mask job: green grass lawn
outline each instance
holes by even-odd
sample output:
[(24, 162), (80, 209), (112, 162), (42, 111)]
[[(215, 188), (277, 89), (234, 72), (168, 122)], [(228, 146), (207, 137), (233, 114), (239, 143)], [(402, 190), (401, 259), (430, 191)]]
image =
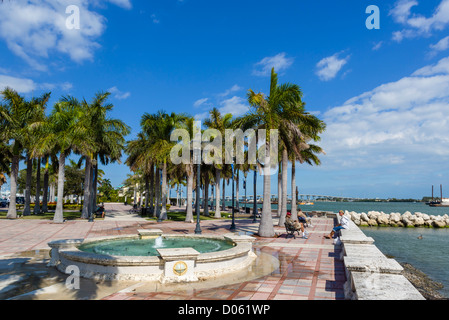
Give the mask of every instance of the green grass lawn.
[[(54, 212), (49, 212), (47, 213), (38, 214), (36, 215), (32, 214), (29, 216), (22, 216), (17, 219), (32, 220), (53, 220), (54, 216)], [(80, 218), (81, 216), (81, 212), (77, 211), (64, 211), (63, 214), (65, 220), (86, 220)], [(7, 211), (0, 211), (0, 219), (6, 219)], [(17, 210), (17, 216), (18, 216), (22, 215), (22, 211)], [(105, 220), (103, 219), (95, 219), (98, 220)]]

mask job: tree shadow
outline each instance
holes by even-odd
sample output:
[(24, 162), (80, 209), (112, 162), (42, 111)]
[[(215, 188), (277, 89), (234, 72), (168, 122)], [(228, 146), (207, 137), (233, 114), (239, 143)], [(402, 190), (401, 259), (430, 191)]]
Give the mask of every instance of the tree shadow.
[(55, 267), (48, 267), (47, 265), (50, 259), (48, 250), (39, 250), (19, 253), (15, 255), (0, 260), (0, 300), (91, 300), (99, 298), (99, 293), (106, 292), (115, 285), (112, 281), (97, 281), (89, 279), (79, 278), (79, 288), (72, 288), (66, 284), (72, 283), (70, 278), (72, 274), (65, 274), (61, 272)]

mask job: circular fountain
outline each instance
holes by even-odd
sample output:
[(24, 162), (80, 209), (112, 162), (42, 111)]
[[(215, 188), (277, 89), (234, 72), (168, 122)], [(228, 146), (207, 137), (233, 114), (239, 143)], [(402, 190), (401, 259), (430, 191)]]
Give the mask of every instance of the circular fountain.
[(194, 282), (211, 279), (247, 268), (255, 260), (256, 256), (251, 248), (255, 238), (244, 235), (227, 234), (222, 236), (163, 234), (161, 230), (153, 229), (151, 230), (139, 230), (138, 235), (106, 237), (91, 239), (65, 240), (53, 241), (48, 244), (51, 248), (51, 260), (49, 265), (57, 267), (59, 271), (66, 273), (67, 269), (73, 270), (73, 266), (78, 268), (80, 276), (91, 279), (102, 280), (158, 281), (164, 283)]

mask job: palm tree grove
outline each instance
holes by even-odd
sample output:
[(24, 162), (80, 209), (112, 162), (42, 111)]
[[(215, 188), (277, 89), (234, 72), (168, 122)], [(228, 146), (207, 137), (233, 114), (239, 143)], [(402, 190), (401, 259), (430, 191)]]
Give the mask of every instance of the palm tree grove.
[[(201, 128), (196, 127), (194, 117), (186, 113), (172, 113), (162, 110), (141, 115), (138, 132), (133, 140), (126, 140), (132, 129), (122, 121), (111, 116), (114, 106), (109, 100), (111, 92), (99, 92), (90, 99), (63, 96), (50, 108), (51, 92), (45, 92), (40, 96), (27, 99), (12, 88), (1, 90), (2, 100), (0, 107), (0, 185), (9, 181), (10, 195), (6, 219), (21, 219), (44, 215), (60, 225), (68, 219), (90, 219), (99, 205), (105, 202), (121, 202), (138, 209), (140, 215), (161, 222), (170, 218), (172, 205), (178, 208), (176, 219), (191, 223), (197, 218), (195, 208), (202, 206), (201, 219), (230, 219), (226, 206), (226, 188), (235, 187), (234, 212), (241, 213), (243, 206), (241, 202), (243, 190), (239, 189), (240, 181), (245, 180), (245, 196), (254, 199), (245, 213), (259, 220), (258, 237), (274, 237), (273, 212), (279, 220), (279, 225), (283, 225), (288, 211), (295, 217), (297, 213), (295, 191), (300, 183), (295, 177), (298, 164), (320, 165), (320, 155), (326, 154), (317, 144), (326, 127), (325, 123), (317, 117), (307, 112), (301, 89), (298, 85), (289, 83), (278, 84), (278, 76), (273, 67), (268, 93), (247, 91), (248, 112), (237, 118), (230, 114), (222, 114), (217, 107), (212, 107)], [(219, 162), (194, 164), (194, 153), (188, 154), (189, 163), (174, 164), (171, 160), (171, 154), (175, 146), (181, 142), (172, 138), (173, 131), (183, 129), (192, 138), (208, 129), (212, 129), (220, 135), (222, 150), (214, 150), (223, 160), (226, 156), (225, 139), (227, 130), (254, 130), (258, 135), (257, 150), (264, 146), (268, 151), (275, 143), (278, 151), (276, 158), (268, 152), (256, 164)], [(120, 188), (114, 188), (100, 167), (122, 162), (129, 167), (130, 173)], [(276, 212), (272, 210), (272, 179), (278, 178), (278, 207)], [(263, 179), (262, 207), (260, 212), (257, 204), (257, 178)], [(249, 144), (245, 139), (244, 158), (248, 160)], [(278, 139), (273, 139), (270, 133), (273, 129), (278, 131)], [(186, 190), (184, 200), (179, 198), (181, 188)], [(253, 193), (246, 195), (246, 189), (253, 184)], [(176, 198), (170, 198), (169, 190), (175, 190)], [(289, 202), (286, 191), (290, 187), (292, 196)], [(278, 167), (276, 174), (270, 174), (269, 169)], [(286, 207), (291, 202), (291, 210)]]

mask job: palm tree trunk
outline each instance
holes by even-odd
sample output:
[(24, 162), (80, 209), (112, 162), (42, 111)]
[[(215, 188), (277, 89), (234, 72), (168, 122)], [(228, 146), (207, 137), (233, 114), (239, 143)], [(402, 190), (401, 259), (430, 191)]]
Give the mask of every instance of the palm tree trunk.
[(91, 216), (96, 208), (94, 206), (94, 172), (95, 170), (93, 162), (91, 162), (90, 181), (90, 190), (89, 209), (89, 214), (90, 212)]
[(192, 205), (193, 199), (193, 184), (194, 180), (193, 169), (193, 164), (188, 164), (187, 167), (187, 197), (186, 212), (186, 216), (185, 221), (188, 222), (193, 222), (193, 209)]
[(220, 175), (221, 173), (219, 169), (217, 167), (215, 170), (216, 175), (215, 188), (216, 189), (215, 191), (216, 197), (215, 195), (216, 200), (215, 209), (215, 213), (214, 217), (217, 218), (221, 218), (220, 205)]
[(295, 170), (296, 172), (295, 165), (295, 160), (293, 160), (292, 163), (292, 167), (291, 186), (292, 192), (291, 211), (292, 217), (295, 221), (296, 220), (298, 219), (297, 214), (297, 208), (296, 197), (295, 190), (296, 192), (296, 187)]
[(64, 190), (65, 168), (65, 155), (64, 151), (61, 151), (59, 159), (58, 185), (57, 202), (56, 209), (53, 221), (55, 223), (62, 223), (64, 222), (63, 213), (63, 198)]
[(150, 170), (151, 168), (150, 175), (150, 183), (151, 187), (149, 193), (150, 207), (149, 212), (149, 216), (153, 216), (154, 214), (154, 191), (155, 189), (154, 165), (151, 165)]
[[(88, 219), (89, 217), (89, 210), (91, 186), (91, 179), (90, 179), (92, 167), (91, 165), (91, 161), (90, 157), (86, 157), (85, 172), (84, 186), (83, 205), (82, 213), (81, 218), (84, 219)], [(59, 194), (58, 196), (58, 202), (59, 200)], [(59, 186), (58, 189), (59, 191)]]
[(43, 196), (43, 198), (42, 212), (48, 212), (48, 197), (49, 179), (49, 174), (48, 167), (49, 161), (47, 156), (46, 161), (46, 162), (44, 174)]
[(287, 195), (288, 172), (287, 167), (288, 169), (288, 153), (285, 147), (282, 153), (282, 187), (283, 193), (282, 191), (283, 205), (281, 215), (279, 219), (279, 225), (282, 226), (284, 225), (287, 211), (288, 200)]
[(205, 178), (204, 193), (204, 208), (203, 215), (205, 216), (209, 216), (209, 207), (208, 203), (209, 197), (209, 179), (208, 172), (205, 172), (206, 176)]
[(97, 198), (98, 180), (98, 159), (97, 161), (98, 156), (96, 156), (96, 163), (94, 167), (94, 176), (92, 190), (92, 198), (93, 208), (95, 211), (97, 203)]
[(281, 162), (279, 162), (278, 171), (278, 205), (277, 214), (279, 218), (282, 214), (283, 203), (282, 182), (282, 167)]
[(155, 217), (159, 218), (160, 216), (161, 208), (159, 204), (160, 204), (160, 194), (161, 190), (160, 185), (160, 171), (157, 165), (156, 167), (156, 186), (155, 184), (156, 190), (156, 202), (155, 204), (156, 208), (155, 213)]
[(271, 167), (270, 150), (269, 142), (267, 140), (266, 144), (266, 148), (264, 165), (264, 169), (263, 198), (263, 203), (262, 214), (258, 233), (260, 237), (274, 237), (275, 234), (274, 229), (271, 208), (271, 203), (270, 199), (271, 191), (271, 180), (270, 171)]
[(225, 211), (226, 210), (225, 195), (225, 180), (226, 180), (223, 176), (223, 183), (222, 198), (222, 211)]
[(166, 206), (167, 204), (167, 164), (165, 160), (163, 164), (162, 175), (162, 201), (161, 214), (158, 220), (159, 222), (167, 219), (167, 210)]
[(37, 171), (36, 178), (37, 176), (36, 189), (36, 197), (34, 210), (34, 214), (39, 214), (41, 210), (40, 207), (40, 185), (40, 181), (41, 163), (41, 158), (38, 158), (37, 161)]
[(12, 160), (11, 172), (10, 179), (10, 202), (7, 215), (6, 218), (11, 219), (16, 219), (17, 217), (16, 197), (17, 189), (17, 183), (19, 168), (19, 155), (14, 154)]
[(32, 160), (28, 153), (26, 161), (27, 165), (26, 174), (26, 185), (25, 204), (23, 212), (23, 216), (27, 216), (31, 215), (31, 211), (30, 207), (31, 201), (31, 189), (32, 169)]
[(150, 186), (149, 175), (147, 174), (145, 174), (145, 213), (147, 213), (146, 211), (148, 210), (149, 202), (149, 192)]

